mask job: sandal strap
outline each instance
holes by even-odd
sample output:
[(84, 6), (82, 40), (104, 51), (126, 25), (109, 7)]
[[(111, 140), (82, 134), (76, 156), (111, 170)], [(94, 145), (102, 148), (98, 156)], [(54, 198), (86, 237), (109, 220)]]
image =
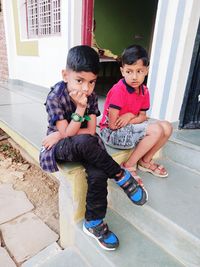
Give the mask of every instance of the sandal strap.
[(163, 172), (164, 174), (167, 173), (167, 172), (164, 166), (157, 163), (156, 163), (152, 160), (149, 162), (145, 162), (142, 158), (139, 163), (141, 166), (150, 170), (157, 173)]
[(159, 163), (157, 167), (159, 170), (164, 170), (165, 169), (163, 165), (159, 165)]
[(166, 173), (166, 171), (163, 165), (156, 163), (152, 160), (151, 159), (150, 163), (155, 166), (155, 167), (156, 168), (151, 170), (155, 171), (157, 170), (162, 171)]
[(125, 167), (125, 163), (123, 163), (122, 162), (121, 167), (129, 171), (130, 172), (136, 172), (136, 168), (137, 170), (136, 166), (137, 165), (135, 165), (131, 167)]
[[(131, 174), (136, 180), (140, 186), (144, 187), (144, 185), (142, 179), (139, 175), (136, 174), (136, 165), (135, 165), (132, 167), (127, 167), (123, 166), (126, 164), (122, 163), (121, 166), (123, 168), (129, 171)], [(133, 173), (135, 174), (132, 174)]]

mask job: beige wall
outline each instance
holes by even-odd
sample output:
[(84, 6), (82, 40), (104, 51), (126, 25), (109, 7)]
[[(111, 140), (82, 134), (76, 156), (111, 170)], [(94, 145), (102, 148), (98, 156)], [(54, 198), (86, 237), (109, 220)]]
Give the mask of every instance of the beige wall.
[(34, 39), (28, 39), (23, 35), (21, 24), (24, 23), (23, 13), (21, 13), (22, 4), (25, 1), (19, 0), (2, 0), (5, 12), (4, 13), (4, 18), (8, 55), (9, 79), (16, 79), (41, 86), (48, 87), (48, 88), (57, 82), (62, 79), (61, 71), (65, 66), (67, 53), (70, 47), (81, 43), (81, 24), (82, 4), (82, 0), (62, 0), (61, 3), (61, 35)]

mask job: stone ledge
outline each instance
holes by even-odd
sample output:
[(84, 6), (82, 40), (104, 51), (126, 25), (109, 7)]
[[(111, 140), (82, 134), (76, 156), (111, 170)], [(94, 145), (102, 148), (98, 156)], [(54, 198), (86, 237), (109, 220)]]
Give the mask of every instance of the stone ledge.
[[(70, 163), (66, 164), (59, 165), (59, 172), (52, 174), (60, 184), (59, 191), (59, 203), (60, 225), (60, 238), (62, 247), (66, 247), (74, 244), (74, 225), (79, 221), (84, 218), (85, 208), (85, 202), (87, 187), (87, 183), (85, 177), (86, 176), (84, 168), (80, 164), (76, 163)], [(2, 121), (0, 121), (0, 127), (20, 146), (31, 156), (37, 165), (39, 165), (39, 148), (35, 146), (30, 142)], [(129, 154), (130, 154), (130, 150), (122, 150), (114, 149), (107, 147), (108, 153), (119, 163), (126, 160)]]
[[(80, 164), (74, 163), (75, 164), (70, 163), (68, 164), (59, 165), (60, 175), (61, 175), (66, 178), (66, 179), (71, 186), (71, 192), (73, 197), (74, 209), (74, 217), (75, 223), (84, 217), (85, 207), (85, 200), (87, 188), (87, 183), (85, 178), (86, 174), (84, 169)], [(111, 154), (114, 160), (120, 164), (121, 162), (125, 161), (130, 153), (130, 151), (124, 150), (116, 150), (115, 154)]]

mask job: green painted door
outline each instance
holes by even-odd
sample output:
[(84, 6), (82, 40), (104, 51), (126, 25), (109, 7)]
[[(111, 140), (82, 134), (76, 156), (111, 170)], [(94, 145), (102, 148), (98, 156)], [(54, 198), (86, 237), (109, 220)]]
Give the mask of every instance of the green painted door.
[(132, 44), (139, 44), (143, 46), (150, 52), (153, 34), (154, 27), (157, 8), (158, 0), (131, 0), (127, 1), (115, 0), (95, 0), (94, 4), (94, 8), (95, 30), (94, 32), (96, 41), (99, 47), (110, 50), (113, 54), (117, 55), (121, 55), (124, 48)]

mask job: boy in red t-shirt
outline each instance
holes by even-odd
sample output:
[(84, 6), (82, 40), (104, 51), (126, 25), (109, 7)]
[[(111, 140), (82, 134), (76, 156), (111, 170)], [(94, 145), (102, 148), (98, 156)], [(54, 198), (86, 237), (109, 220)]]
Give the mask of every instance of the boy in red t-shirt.
[(152, 159), (156, 152), (166, 143), (172, 132), (172, 127), (170, 123), (166, 121), (161, 121), (149, 122), (146, 113), (150, 106), (149, 93), (148, 88), (143, 83), (148, 71), (149, 62), (148, 55), (145, 49), (138, 45), (132, 45), (125, 49), (122, 55), (122, 62), (121, 73), (124, 78), (114, 85), (108, 93), (105, 102), (103, 116), (100, 123), (101, 133), (101, 137), (106, 144), (114, 148), (125, 149), (135, 148), (126, 162), (122, 163), (123, 167), (128, 170), (136, 177), (136, 165), (138, 162), (138, 168), (143, 171), (152, 173), (154, 175), (160, 177), (167, 177), (168, 173), (164, 167), (154, 162)]

